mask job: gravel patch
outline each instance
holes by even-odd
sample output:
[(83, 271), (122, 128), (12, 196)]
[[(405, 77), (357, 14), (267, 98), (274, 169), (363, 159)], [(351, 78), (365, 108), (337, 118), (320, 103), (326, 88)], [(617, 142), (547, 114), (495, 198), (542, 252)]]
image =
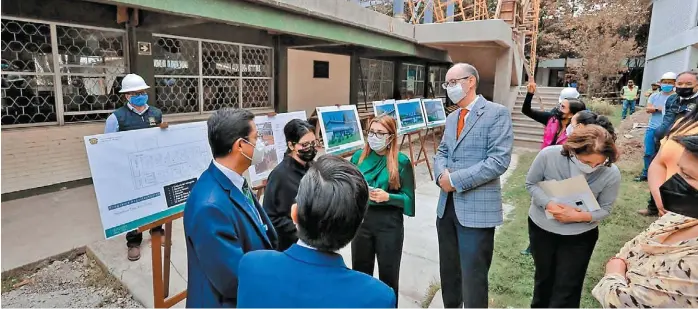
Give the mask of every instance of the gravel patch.
[(117, 308), (139, 308), (143, 307), (140, 303), (136, 302), (128, 292), (118, 281), (104, 272), (97, 263), (85, 254), (81, 254), (72, 259), (65, 259), (54, 261), (32, 273), (26, 273), (16, 277), (3, 278), (3, 287), (1, 299), (3, 307), (38, 308), (65, 308), (69, 307), (88, 308), (102, 307)]

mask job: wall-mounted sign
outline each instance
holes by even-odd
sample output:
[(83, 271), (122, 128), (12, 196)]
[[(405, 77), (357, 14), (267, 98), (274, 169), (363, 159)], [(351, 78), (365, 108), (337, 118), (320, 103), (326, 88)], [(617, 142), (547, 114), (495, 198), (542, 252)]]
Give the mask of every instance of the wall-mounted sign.
[(151, 47), (151, 43), (149, 42), (138, 41), (138, 54), (141, 55), (151, 55), (152, 53)]

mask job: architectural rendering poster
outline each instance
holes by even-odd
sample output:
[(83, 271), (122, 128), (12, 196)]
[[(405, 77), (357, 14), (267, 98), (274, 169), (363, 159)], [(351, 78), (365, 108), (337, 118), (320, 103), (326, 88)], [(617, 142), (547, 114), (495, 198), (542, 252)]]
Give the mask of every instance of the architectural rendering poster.
[(423, 107), (426, 118), (427, 127), (431, 128), (445, 125), (446, 120), (446, 116), (444, 107), (442, 99), (423, 99), (422, 102)]
[(357, 110), (355, 105), (342, 105), (338, 106), (317, 107), (317, 112), (321, 129), (326, 153), (331, 154), (338, 154), (360, 148), (364, 145), (364, 140)]
[(259, 163), (250, 167), (249, 172), (251, 182), (255, 184), (266, 179), (275, 166), (279, 164), (283, 159), (287, 146), (285, 136), (283, 131), (286, 124), (293, 119), (298, 119), (307, 120), (306, 111), (299, 111), (295, 112), (278, 114), (274, 116), (256, 116), (254, 120), (258, 131), (258, 141), (264, 141), (265, 145), (265, 150), (263, 160)]
[(166, 130), (155, 128), (85, 136), (84, 141), (104, 234), (106, 238), (114, 237), (184, 210), (186, 201), (193, 186), (202, 172), (208, 168), (212, 160), (212, 156), (208, 141), (207, 125), (204, 121), (169, 126)]
[(375, 117), (379, 117), (387, 114), (393, 118), (396, 118), (395, 113), (395, 100), (393, 99), (388, 99), (390, 100), (380, 101), (375, 101), (373, 102), (374, 112)]
[(397, 120), (399, 133), (402, 134), (413, 132), (425, 128), (426, 126), (420, 99), (412, 99), (408, 100), (400, 100), (396, 101)]

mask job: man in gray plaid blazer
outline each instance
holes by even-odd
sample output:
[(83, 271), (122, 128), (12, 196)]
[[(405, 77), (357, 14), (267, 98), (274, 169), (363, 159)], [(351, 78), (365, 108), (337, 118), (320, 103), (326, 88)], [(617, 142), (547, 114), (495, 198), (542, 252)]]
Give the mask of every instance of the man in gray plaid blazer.
[(461, 107), (448, 116), (443, 137), (434, 159), (434, 169), (437, 184), (441, 189), (437, 212), (437, 226), (442, 294), (445, 308), (463, 307), (478, 308), (488, 307), (488, 275), (493, 253), (495, 227), (503, 223), (501, 188), (499, 177), (506, 171), (510, 163), (513, 146), (512, 118), (507, 107), (493, 103), (476, 94), (479, 78), (477, 70), (469, 64), (461, 63), (455, 65), (447, 72), (444, 86), (450, 99)]

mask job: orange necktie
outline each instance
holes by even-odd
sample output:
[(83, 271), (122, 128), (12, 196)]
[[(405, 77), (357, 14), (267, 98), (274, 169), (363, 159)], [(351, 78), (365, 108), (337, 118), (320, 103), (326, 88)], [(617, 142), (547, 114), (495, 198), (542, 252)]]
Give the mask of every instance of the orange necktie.
[(459, 139), (462, 130), (463, 130), (465, 122), (465, 118), (469, 111), (468, 109), (461, 109), (459, 116), (457, 127), (457, 139)]

